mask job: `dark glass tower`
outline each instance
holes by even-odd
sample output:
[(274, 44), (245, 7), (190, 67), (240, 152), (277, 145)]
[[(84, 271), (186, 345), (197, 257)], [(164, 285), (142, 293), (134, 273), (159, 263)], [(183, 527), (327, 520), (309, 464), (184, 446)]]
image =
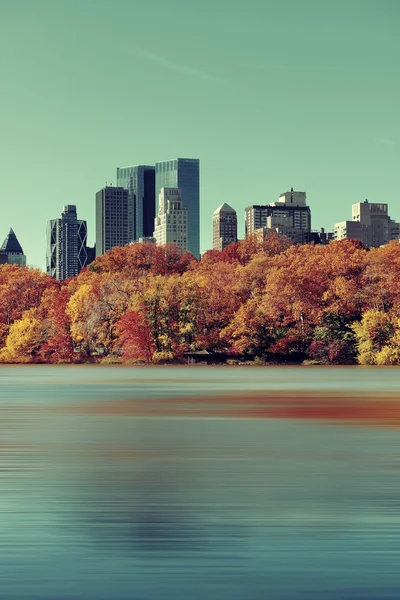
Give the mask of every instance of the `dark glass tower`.
[(101, 256), (107, 251), (117, 246), (123, 246), (127, 244), (131, 241), (129, 234), (129, 225), (128, 194), (128, 190), (122, 187), (114, 187), (108, 186), (96, 193), (96, 257)]
[(86, 221), (78, 220), (77, 213), (75, 205), (65, 205), (60, 217), (49, 221), (47, 227), (47, 242), (46, 265), (47, 274), (59, 280), (64, 280), (70, 277), (76, 276), (87, 263), (87, 225)]
[(179, 188), (181, 191), (182, 203), (187, 208), (188, 214), (188, 249), (195, 257), (200, 258), (200, 192), (199, 159), (178, 158), (172, 160), (157, 162), (155, 166), (156, 180), (156, 188), (157, 210), (158, 213), (158, 198), (162, 188)]
[(130, 241), (136, 241), (142, 237), (152, 237), (154, 228), (155, 210), (155, 166), (138, 165), (136, 166), (117, 168), (117, 185), (128, 190), (129, 210), (129, 233)]

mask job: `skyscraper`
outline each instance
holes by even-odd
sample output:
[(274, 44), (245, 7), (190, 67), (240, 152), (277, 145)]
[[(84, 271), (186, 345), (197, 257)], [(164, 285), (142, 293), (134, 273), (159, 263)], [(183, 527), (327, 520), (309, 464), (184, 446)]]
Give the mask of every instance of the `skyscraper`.
[(237, 212), (227, 204), (223, 203), (213, 214), (213, 250), (223, 250), (232, 243), (237, 242)]
[(26, 257), (23, 252), (22, 248), (12, 228), (11, 228), (3, 243), (0, 249), (0, 264), (8, 263), (9, 264), (16, 264), (21, 267), (26, 266)]
[(77, 213), (75, 205), (65, 205), (60, 217), (49, 221), (47, 227), (47, 238), (46, 269), (48, 274), (59, 280), (64, 280), (70, 277), (75, 277), (88, 262), (87, 249), (87, 223), (83, 220), (78, 220)]
[(154, 235), (157, 245), (164, 245), (170, 243), (174, 243), (183, 250), (188, 250), (188, 216), (186, 207), (182, 204), (181, 193), (178, 188), (162, 188), (159, 198), (158, 207), (158, 214), (155, 220), (154, 231)]
[(182, 203), (187, 208), (188, 214), (188, 249), (192, 254), (198, 258), (200, 257), (200, 191), (199, 168), (199, 159), (178, 158), (172, 160), (157, 162), (155, 166), (156, 176), (156, 194), (158, 199), (162, 188), (179, 188), (181, 192)]
[(117, 168), (117, 185), (128, 189), (129, 209), (129, 219), (130, 229), (129, 233), (130, 241), (136, 241), (142, 237), (151, 237), (153, 234), (154, 221), (156, 213), (155, 190), (155, 166), (137, 165), (139, 166), (132, 166)]
[(129, 235), (130, 229), (129, 225), (128, 190), (122, 187), (115, 187), (107, 186), (96, 193), (96, 257), (101, 256), (107, 251), (116, 246), (123, 246), (127, 244), (131, 241)]

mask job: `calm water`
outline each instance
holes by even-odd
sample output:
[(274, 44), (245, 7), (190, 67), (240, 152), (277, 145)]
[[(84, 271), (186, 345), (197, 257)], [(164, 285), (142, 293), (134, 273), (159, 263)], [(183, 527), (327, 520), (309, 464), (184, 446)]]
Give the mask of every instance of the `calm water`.
[[(334, 392), (343, 397), (349, 392), (400, 395), (400, 370), (395, 368), (252, 368), (238, 367), (156, 368), (15, 366), (0, 368), (0, 599), (34, 600), (221, 599), (361, 599), (400, 598), (400, 433), (399, 429), (292, 419), (244, 419), (177, 412), (171, 399), (222, 394), (245, 395), (257, 392)], [(143, 415), (137, 410), (100, 411), (98, 406), (125, 406), (138, 401), (165, 403), (164, 414)]]

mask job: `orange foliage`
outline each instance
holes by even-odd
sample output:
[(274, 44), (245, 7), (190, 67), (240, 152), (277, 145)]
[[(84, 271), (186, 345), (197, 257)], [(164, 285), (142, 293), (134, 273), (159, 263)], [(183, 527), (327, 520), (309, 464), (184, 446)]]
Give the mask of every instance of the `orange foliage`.
[(52, 288), (57, 288), (59, 284), (53, 279), (37, 269), (21, 268), (16, 265), (0, 265), (0, 344), (4, 343), (6, 337), (12, 324), (21, 318), (24, 312), (30, 309), (39, 307), (45, 290)]
[(394, 324), (385, 341), (386, 355), (379, 355), (379, 361), (398, 361), (400, 338), (397, 325), (400, 314), (400, 245), (394, 242), (382, 248), (367, 250), (359, 242), (352, 240), (333, 242), (326, 246), (293, 246), (289, 240), (276, 234), (269, 234), (264, 241), (252, 236), (221, 251), (207, 251), (200, 262), (172, 245), (163, 248), (150, 244), (136, 244), (114, 249), (93, 263), (78, 276), (61, 285), (37, 270), (8, 265), (0, 266), (0, 348), (2, 360), (68, 362), (106, 359), (156, 361), (183, 359), (186, 352), (204, 349), (261, 358), (277, 354), (288, 356), (294, 354), (329, 363), (341, 363), (362, 360), (360, 340), (363, 332), (356, 326), (369, 311), (381, 311)]

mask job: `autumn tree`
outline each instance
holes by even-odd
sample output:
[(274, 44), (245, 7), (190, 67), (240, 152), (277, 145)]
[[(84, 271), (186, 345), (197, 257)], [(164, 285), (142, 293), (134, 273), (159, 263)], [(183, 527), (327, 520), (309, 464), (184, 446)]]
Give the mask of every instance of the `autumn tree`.
[(368, 310), (364, 314), (361, 321), (353, 324), (352, 328), (355, 334), (358, 353), (357, 359), (360, 364), (370, 365), (378, 363), (377, 358), (379, 354), (390, 342), (395, 332), (395, 328), (388, 314), (381, 311)]
[(356, 336), (351, 326), (343, 315), (339, 314), (330, 314), (328, 313), (323, 316), (322, 323), (314, 329), (313, 338), (308, 351), (311, 359), (315, 360), (321, 364), (353, 364), (356, 360)]
[(42, 321), (38, 319), (35, 309), (31, 309), (30, 311), (26, 311), (20, 319), (13, 322), (10, 327), (5, 346), (0, 352), (0, 362), (5, 363), (25, 363), (36, 362), (39, 356), (39, 350), (43, 342), (44, 333), (43, 328)]
[(38, 308), (41, 302), (42, 296), (46, 289), (58, 287), (58, 282), (36, 269), (14, 265), (0, 265), (0, 344), (3, 344), (13, 322), (22, 318), (23, 313), (32, 308)]
[(184, 251), (174, 244), (168, 244), (164, 246), (160, 246), (150, 243), (139, 244), (137, 243), (120, 247), (115, 247), (103, 256), (98, 258), (88, 266), (87, 271), (101, 274), (106, 273), (119, 274), (134, 279), (150, 273), (154, 275), (169, 275), (175, 273), (183, 274), (192, 264), (197, 262), (193, 255)]
[(54, 363), (75, 362), (77, 358), (74, 348), (71, 330), (71, 317), (67, 309), (70, 297), (68, 283), (60, 288), (49, 288), (43, 295), (40, 307), (44, 313), (43, 317), (43, 322), (46, 332), (46, 338), (40, 350), (41, 358), (48, 363)]
[(138, 311), (129, 311), (123, 315), (119, 321), (117, 328), (121, 345), (122, 353), (122, 357), (124, 361), (144, 361), (149, 363), (153, 361), (153, 356), (156, 351), (156, 347), (154, 342), (150, 325), (146, 315)]

